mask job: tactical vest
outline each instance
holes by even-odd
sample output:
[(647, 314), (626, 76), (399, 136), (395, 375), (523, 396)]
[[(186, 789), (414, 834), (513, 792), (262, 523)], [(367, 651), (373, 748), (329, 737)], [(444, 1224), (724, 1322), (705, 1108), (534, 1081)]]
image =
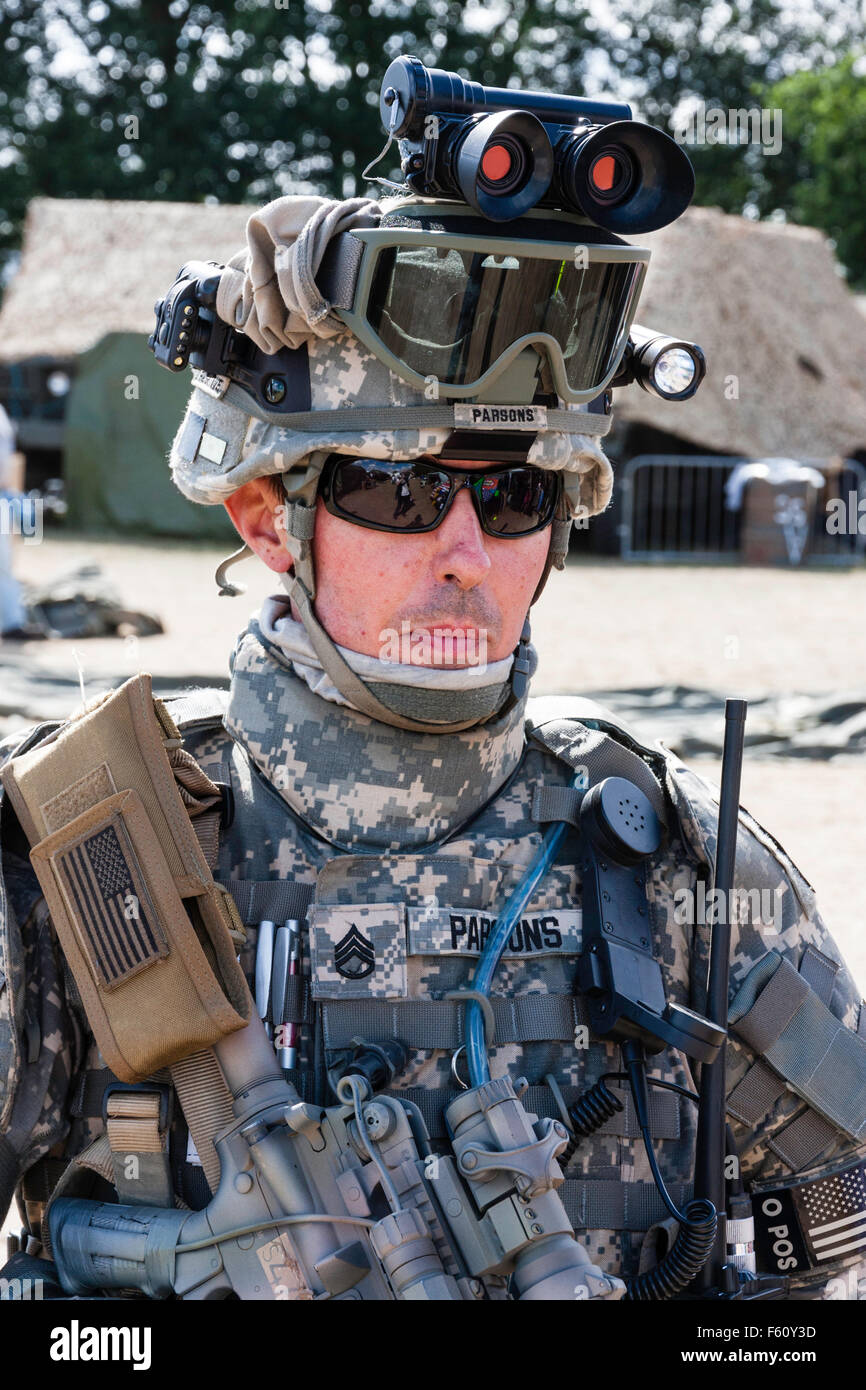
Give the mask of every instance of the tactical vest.
[[(709, 878), (715, 807), (704, 783), (591, 703), (564, 698), (531, 702), (525, 755), (507, 782), (471, 821), (420, 854), (340, 854), (294, 814), (222, 725), (224, 696), (207, 690), (168, 704), (187, 750), (224, 793), (217, 877), (230, 891), (249, 934), (240, 962), (252, 985), (257, 923), (295, 918), (304, 922), (302, 969), (288, 1000), (287, 1020), (301, 1027), (300, 1066), (291, 1077), (306, 1099), (329, 1100), (327, 1070), (359, 1037), (372, 1044), (397, 1037), (410, 1049), (409, 1065), (390, 1092), (420, 1107), (435, 1143), (444, 1144), (441, 1110), (465, 1082), (460, 1063), (465, 1007), (454, 994), (466, 985), (492, 925), (537, 849), (546, 820), (572, 818), (567, 785), (576, 767), (586, 767), (590, 784), (612, 774), (638, 783), (668, 821), (668, 834), (648, 873), (647, 912), (669, 999), (702, 1011), (708, 928), (676, 918), (675, 894)], [(729, 1106), (745, 1174), (767, 1192), (818, 1162), (840, 1164), (864, 1144), (859, 1113), (815, 1075), (807, 1049), (791, 1045), (798, 1011), (826, 1036), (861, 1091), (866, 1074), (866, 1011), (816, 913), (811, 890), (773, 839), (743, 812), (738, 880), (777, 885), (782, 899), (779, 950), (768, 949), (750, 921), (739, 927), (732, 964), (733, 1033), (728, 1046)], [(581, 945), (581, 884), (571, 835), (512, 935), (493, 985), (491, 1071), (527, 1079), (526, 1106), (539, 1115), (555, 1116), (607, 1073), (620, 1070), (618, 1047), (591, 1037), (575, 980)], [(619, 1090), (623, 1108), (576, 1148), (562, 1194), (570, 1216), (593, 1260), (625, 1276), (653, 1257), (646, 1232), (664, 1218), (626, 1088)], [(102, 1128), (102, 1096), (112, 1076), (91, 1049), (73, 1082), (73, 1126), (63, 1158), (54, 1150), (29, 1170), (23, 1185), (29, 1211), (36, 1217), (71, 1155)], [(659, 1164), (675, 1202), (690, 1196), (695, 1130), (695, 1107), (672, 1092), (653, 1091), (651, 1120)], [(207, 1204), (210, 1190), (178, 1105), (169, 1147), (175, 1197), (194, 1208)], [(652, 1075), (694, 1090), (694, 1079), (683, 1055), (668, 1049), (653, 1060)], [(814, 1279), (804, 1258), (803, 1280)]]
[[(672, 826), (677, 818), (663, 785), (664, 757), (618, 725), (617, 730), (587, 701), (580, 708), (605, 729), (577, 721), (574, 699), (540, 701), (517, 771), (468, 825), (419, 854), (339, 854), (296, 817), (251, 762), (242, 744), (225, 736), (217, 692), (201, 692), (168, 705), (189, 750), (212, 779), (230, 789), (231, 816), (223, 820), (218, 878), (232, 893), (251, 938), (242, 962), (249, 981), (254, 977), (255, 931), (260, 920), (304, 919), (302, 975), (293, 989), (291, 1021), (303, 1026), (302, 1067), (289, 1075), (306, 1099), (321, 1101), (329, 1096), (326, 1073), (359, 1038), (376, 1045), (398, 1037), (410, 1050), (409, 1066), (388, 1092), (420, 1107), (435, 1144), (447, 1148), (441, 1112), (466, 1081), (461, 1064), (465, 1007), (454, 995), (466, 986), (492, 925), (539, 846), (546, 821), (570, 816), (568, 786), (576, 767), (586, 768), (588, 784), (616, 774), (637, 782)], [(523, 1103), (535, 1114), (556, 1117), (606, 1073), (620, 1070), (618, 1047), (591, 1037), (584, 1000), (574, 991), (581, 940), (581, 887), (572, 833), (510, 938), (493, 985), (491, 1071), (530, 1083)], [(590, 1256), (612, 1271), (635, 1271), (645, 1232), (667, 1215), (650, 1173), (627, 1086), (619, 1091), (622, 1107), (573, 1156), (561, 1195)], [(653, 1091), (652, 1122), (660, 1163), (675, 1201), (691, 1196), (695, 1109), (669, 1091)], [(666, 907), (648, 898), (647, 909), (658, 933), (669, 998), (689, 1005), (692, 993), (687, 942), (671, 935)], [(675, 874), (694, 876), (699, 860), (675, 832), (652, 867), (651, 894)], [(668, 1051), (655, 1074), (693, 1090), (695, 1082), (682, 1055)]]

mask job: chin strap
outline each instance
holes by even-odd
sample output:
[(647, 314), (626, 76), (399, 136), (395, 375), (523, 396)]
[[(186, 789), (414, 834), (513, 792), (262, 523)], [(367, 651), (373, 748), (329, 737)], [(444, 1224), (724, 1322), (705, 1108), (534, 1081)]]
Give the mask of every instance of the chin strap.
[(552, 568), (559, 570), (564, 569), (568, 551), (573, 519), (568, 513), (567, 505), (563, 499), (560, 510), (551, 524), (551, 539), (546, 564), (531, 601), (530, 607), (539, 599), (549, 577)]
[[(281, 578), (287, 592), (296, 605), (299, 616), (322, 666), (338, 690), (361, 712), (372, 718), (399, 728), (426, 733), (457, 733), (509, 711), (525, 694), (533, 669), (533, 654), (529, 647), (529, 622), (525, 623), (508, 681), (465, 691), (439, 690), (377, 682), (374, 690), (346, 662), (314, 614), (311, 597), (301, 578), (287, 574)], [(461, 719), (441, 722), (435, 716), (445, 709), (464, 713)]]

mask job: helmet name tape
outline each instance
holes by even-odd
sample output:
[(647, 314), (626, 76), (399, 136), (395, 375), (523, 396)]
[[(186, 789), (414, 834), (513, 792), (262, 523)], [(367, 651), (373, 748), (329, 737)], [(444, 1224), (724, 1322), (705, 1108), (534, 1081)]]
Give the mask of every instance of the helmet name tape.
[(527, 405), (486, 405), (461, 403), (454, 406), (454, 423), (459, 426), (482, 427), (493, 429), (509, 429), (532, 430), (547, 428), (547, 407)]

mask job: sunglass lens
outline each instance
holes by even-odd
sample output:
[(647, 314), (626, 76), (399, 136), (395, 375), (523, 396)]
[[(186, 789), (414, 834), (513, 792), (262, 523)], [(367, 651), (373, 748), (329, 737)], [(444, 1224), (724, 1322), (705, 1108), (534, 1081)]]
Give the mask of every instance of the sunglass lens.
[(557, 488), (556, 476), (538, 468), (529, 467), (512, 469), (503, 473), (486, 475), (477, 485), (486, 525), (493, 534), (504, 536), (522, 534), (544, 526), (552, 517), (556, 502)]
[(447, 476), (434, 470), (419, 470), (411, 464), (375, 464), (368, 460), (347, 460), (341, 462), (333, 474), (331, 489), (333, 501), (345, 515), (376, 525), (408, 530), (426, 528), (433, 524), (446, 504), (451, 485)]

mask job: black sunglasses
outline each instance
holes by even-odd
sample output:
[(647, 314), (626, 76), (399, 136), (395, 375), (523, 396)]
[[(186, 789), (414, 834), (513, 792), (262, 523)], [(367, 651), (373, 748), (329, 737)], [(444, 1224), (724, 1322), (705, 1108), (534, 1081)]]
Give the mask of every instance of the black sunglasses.
[(330, 514), (365, 527), (396, 533), (419, 533), (433, 530), (442, 522), (460, 488), (468, 486), (482, 531), (497, 538), (525, 536), (546, 528), (554, 518), (562, 489), (562, 475), (531, 465), (506, 466), (488, 471), (469, 471), (421, 459), (397, 463), (331, 453), (323, 466), (318, 493)]

